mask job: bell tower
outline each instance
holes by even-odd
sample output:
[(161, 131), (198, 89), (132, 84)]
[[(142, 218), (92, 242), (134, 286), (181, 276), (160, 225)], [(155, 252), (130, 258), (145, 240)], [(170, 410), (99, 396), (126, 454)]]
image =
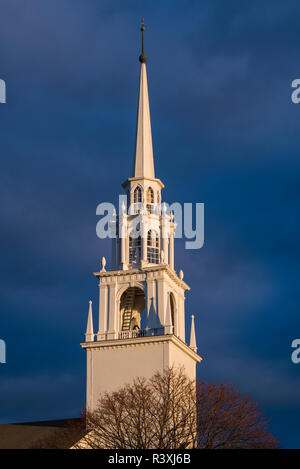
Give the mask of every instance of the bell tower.
[(144, 23), (142, 19), (142, 50), (139, 60), (141, 64), (135, 147), (132, 177), (128, 178), (122, 185), (127, 196), (127, 206), (123, 203), (120, 213), (115, 215), (111, 223), (111, 229), (115, 236), (112, 240), (112, 257), (111, 270), (106, 270), (106, 259), (102, 258), (102, 269), (94, 274), (99, 282), (99, 328), (95, 335), (93, 324), (92, 304), (90, 303), (85, 341), (80, 345), (87, 351), (87, 408), (92, 411), (96, 406), (101, 393), (114, 390), (140, 376), (148, 378), (156, 371), (161, 371), (172, 365), (183, 365), (191, 379), (196, 377), (196, 365), (201, 359), (197, 352), (193, 314), (191, 318), (190, 346), (185, 342), (185, 292), (191, 289), (184, 281), (182, 269), (178, 275), (174, 268), (174, 233), (176, 226), (172, 213), (167, 213), (166, 207), (162, 202), (161, 192), (164, 187), (163, 183), (155, 177), (151, 127), (146, 65), (147, 58), (144, 51)]

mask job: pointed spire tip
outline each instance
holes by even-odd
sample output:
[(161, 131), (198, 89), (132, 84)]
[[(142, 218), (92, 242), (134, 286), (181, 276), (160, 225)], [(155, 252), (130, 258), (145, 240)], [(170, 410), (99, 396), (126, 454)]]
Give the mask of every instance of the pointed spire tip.
[(144, 33), (145, 29), (144, 22), (144, 18), (142, 18), (141, 23), (142, 41), (142, 52), (140, 56), (139, 57), (139, 61), (142, 63), (146, 63), (147, 59), (147, 57), (144, 52)]
[(155, 178), (152, 141), (150, 112), (146, 66), (142, 66), (146, 59), (144, 52), (144, 47), (142, 47), (142, 54), (140, 58), (141, 63), (140, 72), (140, 79), (139, 94), (138, 107), (137, 120), (135, 144), (135, 149), (133, 169), (133, 177), (139, 177), (151, 179)]

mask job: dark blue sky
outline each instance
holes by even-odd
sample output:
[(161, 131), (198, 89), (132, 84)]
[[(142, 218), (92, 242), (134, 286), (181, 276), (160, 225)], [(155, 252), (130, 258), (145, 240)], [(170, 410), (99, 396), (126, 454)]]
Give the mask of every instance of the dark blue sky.
[(187, 317), (195, 313), (198, 349), (204, 360), (198, 369), (198, 376), (211, 381), (229, 381), (252, 396), (272, 419), (271, 428), (287, 447), (300, 447), (300, 366), (290, 363), (291, 341), (300, 336), (299, 302), (300, 224), (299, 220), (300, 192), (299, 180), (300, 106), (291, 103), (291, 81), (300, 77), (299, 30), (300, 5), (298, 1), (207, 1), (86, 0), (0, 0), (0, 77), (7, 82), (7, 104), (0, 105), (1, 297), (0, 337), (7, 341), (7, 365), (0, 365), (0, 423), (76, 416), (84, 404), (85, 382), (85, 354), (80, 347), (86, 323), (89, 298), (93, 299), (96, 313), (98, 287), (91, 273), (99, 268), (101, 256), (109, 254), (109, 243), (96, 238), (96, 206), (103, 201), (115, 201), (124, 180), (131, 175), (139, 74), (140, 18), (145, 15), (148, 75), (156, 174), (165, 184), (164, 197), (168, 202), (205, 202), (205, 245), (200, 251), (185, 251), (183, 241), (176, 241), (175, 268), (185, 270), (185, 279), (192, 287), (186, 302)]

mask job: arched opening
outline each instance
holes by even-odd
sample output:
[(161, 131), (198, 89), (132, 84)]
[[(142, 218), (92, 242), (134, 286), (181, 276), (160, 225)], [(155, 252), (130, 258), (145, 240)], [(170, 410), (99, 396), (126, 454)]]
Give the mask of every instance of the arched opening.
[(154, 193), (152, 188), (150, 186), (147, 190), (147, 203), (151, 204), (154, 203)]
[(146, 328), (146, 319), (145, 314), (142, 314), (145, 308), (145, 296), (144, 292), (141, 288), (137, 287), (130, 287), (121, 295), (120, 302), (120, 330), (123, 332), (134, 331), (138, 332)]
[(142, 201), (142, 190), (140, 186), (137, 186), (134, 191), (134, 203), (141, 203)]
[(159, 262), (159, 238), (157, 232), (154, 230), (150, 230), (148, 231), (147, 240), (147, 259), (149, 263), (158, 264)]
[(130, 232), (129, 237), (129, 264), (136, 264), (140, 262), (142, 255), (142, 240), (140, 234), (140, 223), (138, 223), (133, 230), (133, 231)]
[(131, 205), (130, 212), (132, 214), (138, 214), (142, 209), (143, 195), (143, 191), (141, 187), (139, 186), (138, 186), (134, 189), (133, 194), (133, 204)]
[(141, 259), (141, 255), (142, 245), (141, 237), (139, 236), (136, 238), (129, 236), (129, 263), (131, 264), (135, 264), (139, 263)]

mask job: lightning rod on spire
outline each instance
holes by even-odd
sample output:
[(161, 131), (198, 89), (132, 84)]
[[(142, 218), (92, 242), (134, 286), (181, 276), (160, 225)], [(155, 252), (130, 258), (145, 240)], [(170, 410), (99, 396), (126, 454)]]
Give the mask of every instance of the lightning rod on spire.
[(139, 58), (139, 61), (142, 63), (146, 63), (147, 57), (144, 52), (144, 33), (145, 29), (144, 22), (144, 18), (142, 18), (141, 23), (142, 41), (142, 52)]

